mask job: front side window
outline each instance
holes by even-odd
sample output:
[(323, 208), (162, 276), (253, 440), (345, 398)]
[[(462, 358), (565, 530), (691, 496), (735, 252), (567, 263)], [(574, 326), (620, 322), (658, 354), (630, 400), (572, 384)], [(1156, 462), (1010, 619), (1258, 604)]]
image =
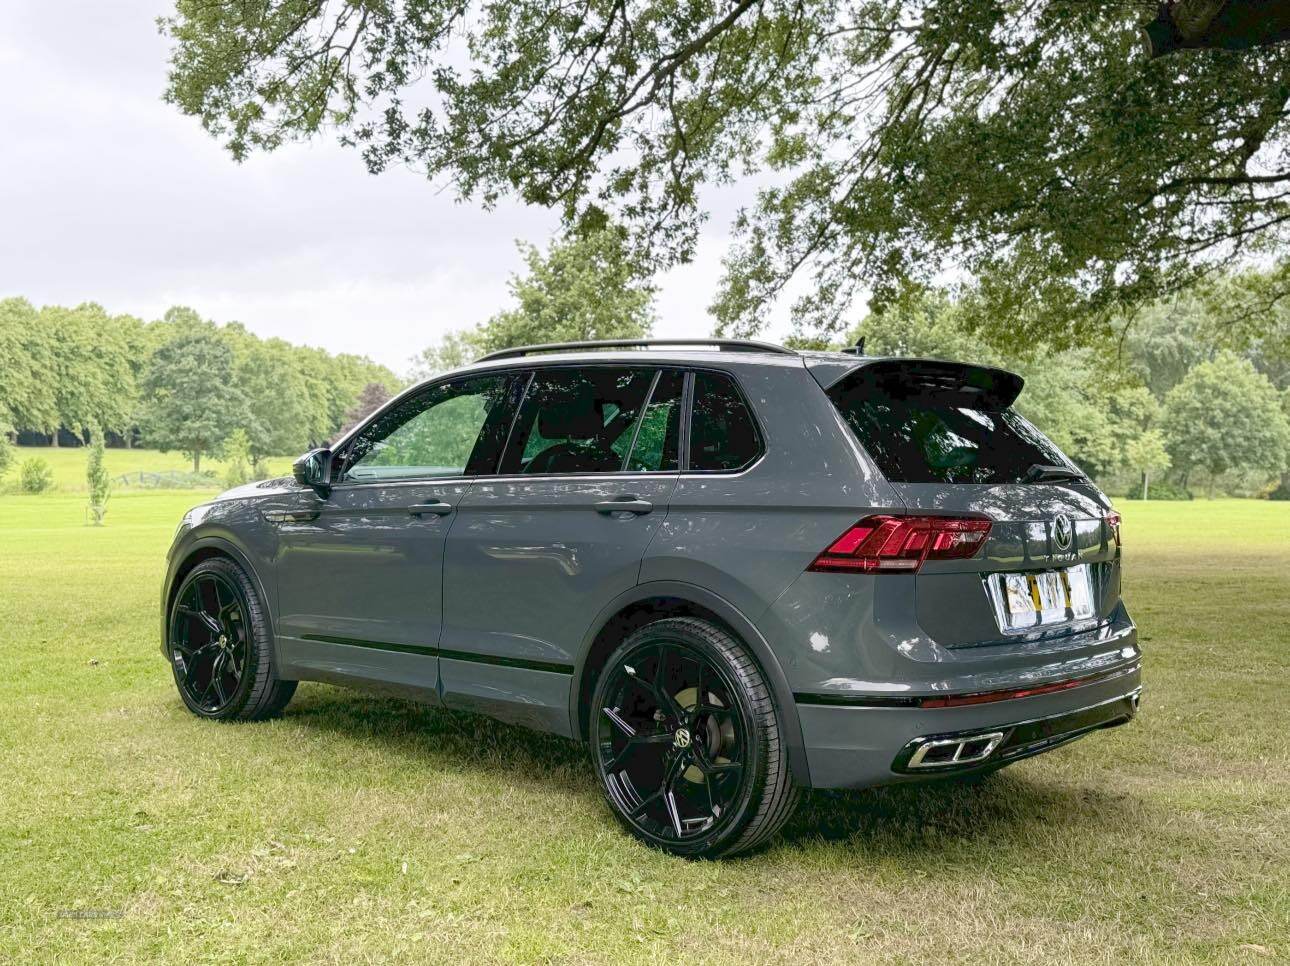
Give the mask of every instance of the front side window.
[(676, 440), (679, 434), (680, 375), (645, 368), (623, 367), (588, 367), (583, 369), (559, 368), (535, 372), (520, 408), (500, 472), (511, 474), (579, 474), (676, 469)]
[(341, 482), (364, 482), (487, 474), (494, 472), (506, 428), (504, 400), (512, 380), (506, 375), (476, 377), (436, 386), (399, 402), (358, 434), (346, 456)]
[(754, 420), (732, 379), (722, 373), (696, 372), (691, 423), (689, 470), (697, 472), (737, 471), (752, 463), (760, 454), (761, 444)]

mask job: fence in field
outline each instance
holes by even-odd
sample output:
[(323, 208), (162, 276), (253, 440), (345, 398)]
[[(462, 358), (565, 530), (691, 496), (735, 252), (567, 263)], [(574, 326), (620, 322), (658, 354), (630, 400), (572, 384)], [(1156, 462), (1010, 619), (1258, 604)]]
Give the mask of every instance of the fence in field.
[(218, 484), (218, 479), (215, 474), (207, 472), (194, 473), (185, 471), (169, 470), (153, 472), (144, 471), (122, 474), (114, 478), (114, 484), (121, 487), (158, 488), (184, 488), (212, 486)]

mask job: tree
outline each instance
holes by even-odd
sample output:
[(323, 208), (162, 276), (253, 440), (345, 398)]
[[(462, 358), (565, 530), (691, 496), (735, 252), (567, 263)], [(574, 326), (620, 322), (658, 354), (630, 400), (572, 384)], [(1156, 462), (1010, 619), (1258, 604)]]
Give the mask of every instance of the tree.
[(269, 0), (232, 4), (181, 0), (162, 26), (173, 42), (167, 98), (226, 144), (235, 158), (328, 132), (358, 150), (370, 171), (408, 165), (487, 204), (504, 195), (558, 210), (569, 227), (592, 228), (608, 217), (631, 227), (635, 247), (665, 265), (691, 258), (704, 211), (701, 189), (759, 170), (769, 173), (757, 202), (735, 224), (737, 239), (714, 310), (726, 334), (755, 333), (791, 278), (810, 274), (809, 293), (794, 306), (804, 325), (838, 332), (853, 301), (868, 290), (877, 308), (950, 267), (966, 270), (983, 284), (975, 307), (996, 338), (1020, 346), (1040, 334), (1056, 345), (1103, 331), (1122, 309), (1186, 287), (1238, 256), (1283, 244), (1290, 229), (1290, 48), (1268, 45), (1283, 37), (1285, 2), (1186, 0), (1166, 4), (1162, 26), (1151, 30), (1155, 54), (1186, 46), (1211, 47), (1152, 58), (1142, 52), (1143, 5), (1035, 0), (862, 0), (849, 4), (737, 0), (727, 3), (586, 3), (573, 12), (538, 0), (448, 5), (422, 0), (332, 4)]
[[(52, 383), (59, 424), (82, 436), (99, 427), (119, 432), (124, 430), (134, 407), (136, 387), (129, 359), (129, 350), (121, 330), (98, 304), (87, 303), (72, 309), (50, 306), (41, 309), (36, 324), (45, 330), (52, 359), (52, 370), (44, 375)], [(53, 446), (58, 444), (56, 426), (52, 435)]]
[(44, 433), (55, 432), (59, 421), (59, 415), (54, 383), (49, 375), (55, 370), (53, 349), (49, 332), (39, 324), (37, 311), (27, 300), (19, 298), (0, 299), (0, 421), (6, 430), (31, 430)]
[(1151, 474), (1164, 472), (1170, 468), (1171, 462), (1165, 443), (1164, 435), (1158, 430), (1147, 430), (1138, 437), (1130, 441), (1126, 449), (1126, 457), (1129, 464), (1141, 474), (1141, 493), (1143, 501), (1149, 499), (1149, 487)]
[(517, 305), (501, 312), (474, 329), (447, 334), (438, 346), (429, 348), (414, 360), (415, 371), (426, 376), (465, 364), (486, 353), (517, 346), (554, 342), (643, 337), (649, 334), (655, 319), (653, 304), (656, 289), (629, 250), (623, 232), (612, 227), (599, 229), (585, 236), (571, 236), (551, 242), (545, 254), (534, 246), (518, 242), (528, 274), (511, 276), (508, 287)]
[(1247, 361), (1229, 352), (1222, 352), (1212, 361), (1200, 364), (1166, 395), (1161, 425), (1172, 466), (1182, 474), (1184, 486), (1192, 472), (1199, 470), (1207, 474), (1208, 493), (1212, 497), (1218, 477), (1230, 471), (1256, 471), (1270, 476), (1281, 473), (1287, 464), (1287, 454), (1290, 450), (1290, 426), (1275, 387)]
[(314, 394), (310, 392), (305, 375), (297, 363), (297, 348), (279, 339), (261, 341), (240, 327), (227, 326), (223, 331), (225, 338), (231, 340), (234, 348), (234, 379), (247, 401), (242, 429), (245, 434), (247, 458), (257, 472), (268, 456), (304, 453), (318, 430), (318, 415), (309, 408), (315, 403)]
[(385, 386), (380, 383), (373, 382), (364, 387), (354, 405), (346, 415), (344, 424), (340, 431), (340, 435), (344, 435), (368, 417), (392, 398), (391, 394)]
[(165, 452), (175, 448), (193, 460), (193, 473), (199, 472), (202, 455), (217, 455), (228, 436), (245, 419), (246, 399), (234, 381), (233, 352), (212, 325), (205, 324), (180, 330), (157, 349), (143, 379), (140, 423), (145, 441)]
[(443, 336), (438, 344), (428, 347), (412, 359), (411, 377), (415, 380), (424, 380), (469, 364), (484, 354), (482, 328), (478, 327), (448, 333)]
[(101, 526), (106, 512), (106, 506), (111, 492), (111, 481), (104, 463), (104, 443), (102, 430), (93, 432), (87, 462), (87, 471), (86, 478), (89, 495), (89, 511), (94, 525)]

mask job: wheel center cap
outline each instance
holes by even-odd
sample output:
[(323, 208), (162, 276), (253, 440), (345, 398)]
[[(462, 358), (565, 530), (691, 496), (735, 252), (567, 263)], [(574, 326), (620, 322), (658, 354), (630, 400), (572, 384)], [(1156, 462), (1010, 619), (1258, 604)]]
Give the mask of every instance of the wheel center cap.
[(674, 747), (678, 749), (688, 748), (691, 744), (691, 732), (686, 728), (680, 728), (674, 734)]
[(226, 635), (221, 635), (218, 640), (219, 647), (223, 648), (227, 648), (228, 644), (228, 640)]

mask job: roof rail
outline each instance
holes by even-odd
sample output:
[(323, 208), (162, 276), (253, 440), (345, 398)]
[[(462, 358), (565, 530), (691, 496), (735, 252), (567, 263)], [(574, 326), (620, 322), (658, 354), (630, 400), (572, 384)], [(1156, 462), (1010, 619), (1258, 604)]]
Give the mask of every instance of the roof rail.
[(680, 346), (713, 348), (725, 351), (758, 352), (793, 355), (797, 355), (796, 351), (783, 346), (753, 340), (680, 338), (682, 339), (618, 339), (540, 344), (501, 350), (487, 354), (477, 361), (487, 361), (518, 357), (547, 352), (589, 350), (612, 348), (646, 348), (660, 346)]

